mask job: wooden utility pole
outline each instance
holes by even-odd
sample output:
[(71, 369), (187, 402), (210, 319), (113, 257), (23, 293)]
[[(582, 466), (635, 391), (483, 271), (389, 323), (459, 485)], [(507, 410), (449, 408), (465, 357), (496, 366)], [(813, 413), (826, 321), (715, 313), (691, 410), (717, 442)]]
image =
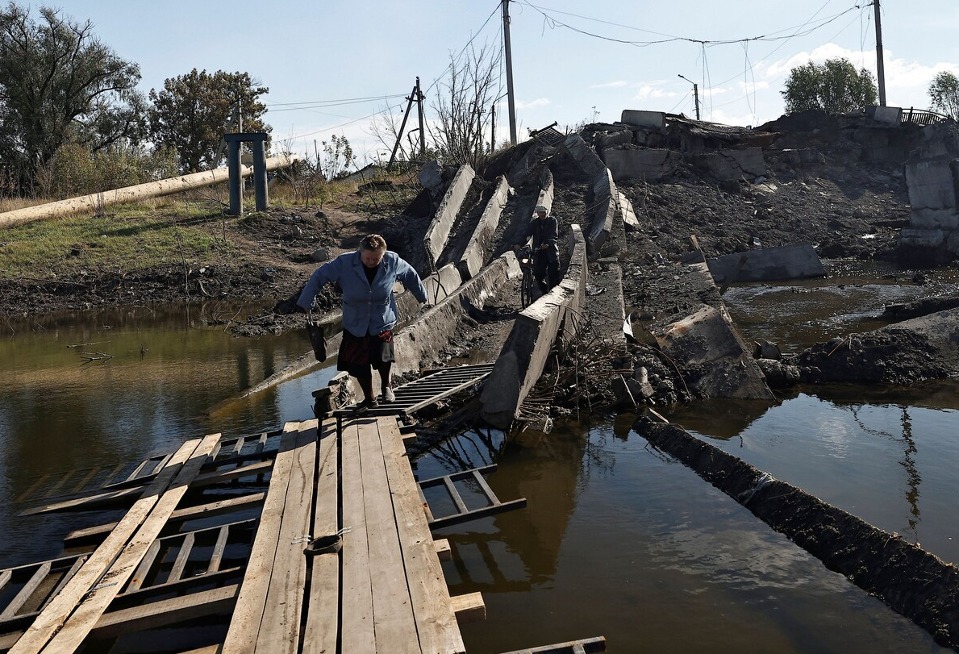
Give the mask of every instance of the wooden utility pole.
[(417, 77), (416, 82), (410, 95), (407, 99), (408, 103), (399, 131), (397, 133), (397, 138), (387, 166), (391, 166), (394, 162), (413, 103), (417, 102), (419, 109), (419, 116), (421, 132), (421, 154), (425, 149), (422, 134), (423, 117), (422, 106), (422, 95), (419, 91), (419, 77)]
[(886, 106), (886, 99), (884, 73), (884, 68), (880, 11), (880, 0), (873, 0), (873, 3), (875, 15), (876, 35), (877, 65), (878, 89), (880, 106)]
[(510, 31), (509, 24), (510, 22), (508, 4), (510, 0), (501, 0), (503, 18), (504, 44), (506, 63), (507, 87), (510, 136), (511, 145), (517, 145), (515, 110), (515, 102), (513, 84)]
[(419, 128), (420, 140), (420, 158), (425, 154), (425, 143), (424, 116), (423, 101), (425, 97), (421, 90), (420, 79), (417, 75), (416, 80), (415, 93), (418, 109)]

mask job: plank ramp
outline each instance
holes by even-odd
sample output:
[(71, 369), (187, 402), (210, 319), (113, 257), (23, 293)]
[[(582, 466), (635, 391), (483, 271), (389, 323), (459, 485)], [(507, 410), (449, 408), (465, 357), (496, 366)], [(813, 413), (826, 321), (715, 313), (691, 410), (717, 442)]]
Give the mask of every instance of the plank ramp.
[(9, 651), (14, 654), (26, 654), (38, 652), (72, 652), (78, 648), (135, 570), (200, 469), (201, 465), (220, 439), (220, 433), (185, 442), (157, 477), (143, 492), (142, 496), (58, 594), (37, 617), (24, 634)]

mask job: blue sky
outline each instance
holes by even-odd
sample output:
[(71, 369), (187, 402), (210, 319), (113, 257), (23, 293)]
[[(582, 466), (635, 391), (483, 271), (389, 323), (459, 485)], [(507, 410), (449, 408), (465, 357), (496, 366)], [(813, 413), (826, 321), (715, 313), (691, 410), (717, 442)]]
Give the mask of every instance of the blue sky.
[[(500, 0), (232, 0), (163, 0), (67, 0), (54, 6), (78, 21), (91, 20), (96, 36), (124, 59), (140, 64), (143, 91), (162, 87), (164, 80), (198, 69), (248, 72), (269, 89), (267, 122), (273, 126), (274, 140), (287, 140), (295, 152), (312, 152), (314, 143), (336, 134), (347, 136), (362, 159), (388, 155), (389, 147), (371, 136), (370, 124), (385, 110), (401, 115), (417, 75), (421, 78), (428, 114), (447, 80), (449, 61), (471, 43), (499, 53), (503, 42)], [(876, 73), (874, 8), (864, 0), (789, 0), (677, 0), (655, 3), (638, 0), (519, 0), (510, 3), (513, 70), (519, 136), (556, 121), (561, 128), (589, 121), (616, 121), (624, 109), (648, 109), (694, 115), (693, 86), (678, 74), (698, 84), (703, 119), (735, 125), (758, 125), (782, 115), (781, 91), (791, 67), (841, 56)], [(941, 69), (959, 73), (959, 4), (956, 0), (880, 0), (888, 105), (927, 108), (929, 81)], [(507, 136), (505, 98), (497, 109), (497, 142)]]

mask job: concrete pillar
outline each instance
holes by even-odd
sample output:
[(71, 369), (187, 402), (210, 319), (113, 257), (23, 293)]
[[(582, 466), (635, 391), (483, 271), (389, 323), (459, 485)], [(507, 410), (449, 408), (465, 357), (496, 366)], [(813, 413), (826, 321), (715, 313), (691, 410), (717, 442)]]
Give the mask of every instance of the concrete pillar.
[(265, 139), (257, 139), (252, 144), (254, 187), (255, 191), (256, 211), (264, 211), (269, 207), (265, 146)]
[(240, 140), (228, 140), (228, 145), (227, 166), (229, 173), (229, 180), (228, 184), (229, 192), (229, 207), (228, 214), (238, 216), (242, 214), (242, 178), (240, 174), (241, 165), (240, 160)]

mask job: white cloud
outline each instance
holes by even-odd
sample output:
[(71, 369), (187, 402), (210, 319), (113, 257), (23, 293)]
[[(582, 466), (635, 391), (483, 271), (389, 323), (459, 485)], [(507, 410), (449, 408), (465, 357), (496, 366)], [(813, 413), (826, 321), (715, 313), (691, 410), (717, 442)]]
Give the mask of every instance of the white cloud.
[(531, 101), (518, 101), (514, 104), (517, 110), (528, 110), (542, 108), (552, 104), (549, 98), (538, 98)]
[(595, 89), (622, 88), (629, 86), (629, 83), (623, 80), (616, 80), (614, 81), (592, 85), (588, 88)]

